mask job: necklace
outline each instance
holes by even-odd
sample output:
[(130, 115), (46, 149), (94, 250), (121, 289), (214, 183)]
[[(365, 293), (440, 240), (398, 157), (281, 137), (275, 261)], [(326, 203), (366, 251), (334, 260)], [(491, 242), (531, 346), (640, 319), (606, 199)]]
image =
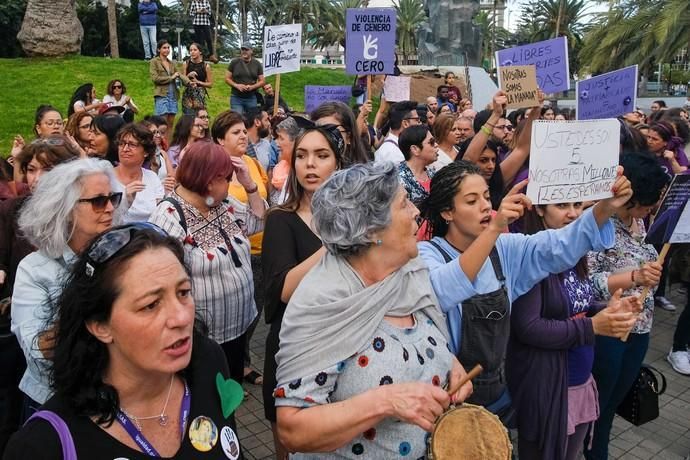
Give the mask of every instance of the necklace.
[(142, 429), (140, 421), (146, 420), (157, 419), (160, 426), (166, 426), (168, 421), (168, 417), (165, 413), (170, 397), (174, 379), (174, 373), (171, 378), (169, 389), (164, 406), (160, 414), (151, 416), (143, 417), (138, 417), (131, 414), (126, 411), (122, 408), (119, 410), (128, 417), (127, 418), (131, 419), (140, 432)]

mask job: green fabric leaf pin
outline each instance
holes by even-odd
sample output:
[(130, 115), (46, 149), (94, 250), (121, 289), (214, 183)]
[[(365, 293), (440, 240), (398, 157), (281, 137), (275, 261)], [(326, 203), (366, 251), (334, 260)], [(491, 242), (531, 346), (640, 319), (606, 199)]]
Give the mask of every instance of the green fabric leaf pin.
[(216, 385), (220, 397), (223, 415), (226, 419), (237, 409), (244, 399), (244, 392), (242, 387), (239, 383), (232, 379), (225, 379), (219, 371), (216, 376)]

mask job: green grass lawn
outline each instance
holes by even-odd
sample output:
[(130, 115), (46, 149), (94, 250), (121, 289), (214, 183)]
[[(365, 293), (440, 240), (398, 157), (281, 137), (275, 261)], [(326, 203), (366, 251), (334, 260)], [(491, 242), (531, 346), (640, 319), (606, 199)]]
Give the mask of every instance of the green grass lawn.
[[(140, 109), (139, 117), (153, 112), (153, 86), (149, 77), (148, 62), (137, 60), (98, 58), (78, 56), (58, 59), (40, 58), (0, 59), (0, 111), (3, 115), (0, 119), (0, 155), (8, 156), (14, 134), (22, 134), (27, 141), (33, 139), (34, 112), (38, 105), (47, 103), (56, 106), (66, 118), (68, 104), (74, 90), (83, 83), (92, 82), (96, 87), (98, 98), (102, 99), (108, 82), (113, 78), (121, 79), (127, 87), (127, 92)], [(304, 110), (304, 85), (350, 85), (353, 79), (341, 70), (337, 70), (306, 67), (302, 71), (281, 75), (281, 95), (294, 110)], [(225, 64), (212, 64), (214, 81), (214, 86), (210, 91), (209, 109), (212, 115), (229, 108), (229, 87), (224, 83)], [(274, 84), (275, 77), (271, 76), (267, 80)]]

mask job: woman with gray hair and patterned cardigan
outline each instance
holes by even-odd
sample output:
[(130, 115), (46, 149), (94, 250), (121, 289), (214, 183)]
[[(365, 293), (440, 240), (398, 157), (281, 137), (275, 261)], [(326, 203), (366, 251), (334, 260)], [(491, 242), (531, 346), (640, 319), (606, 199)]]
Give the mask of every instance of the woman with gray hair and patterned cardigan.
[(448, 384), (452, 389), (464, 375), (463, 368), (447, 347), (448, 334), (433, 291), (426, 266), (417, 256), (416, 236), (418, 212), (400, 184), (395, 164), (369, 164), (353, 166), (335, 173), (316, 191), (312, 199), (312, 223), (328, 252), (303, 279), (290, 299), (282, 323), (275, 395), (280, 440), (292, 452), (300, 452), (292, 458), (339, 458), (362, 454), (367, 458), (382, 458), (394, 453), (415, 459), (426, 454), (426, 432), (431, 431), (435, 420), (452, 401), (463, 401), (473, 390), (469, 382), (451, 395), (441, 388)]

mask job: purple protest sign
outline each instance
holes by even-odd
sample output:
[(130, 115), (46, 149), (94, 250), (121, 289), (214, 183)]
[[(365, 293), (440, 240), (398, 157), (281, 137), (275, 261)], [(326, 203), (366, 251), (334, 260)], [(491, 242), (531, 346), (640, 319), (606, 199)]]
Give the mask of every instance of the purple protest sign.
[(562, 37), (497, 51), (495, 56), (498, 67), (525, 65), (533, 64), (536, 68), (537, 80), (540, 89), (545, 93), (554, 93), (564, 91), (568, 91), (570, 82), (569, 71), (567, 39)]
[(305, 88), (305, 112), (309, 113), (323, 103), (337, 101), (342, 102), (349, 105), (350, 99), (352, 96), (352, 90), (351, 86), (323, 86), (307, 85)]
[(638, 66), (635, 65), (576, 82), (577, 108), (576, 112), (578, 120), (613, 118), (633, 111), (636, 103)]
[(690, 243), (690, 209), (687, 202), (690, 198), (690, 175), (684, 174), (679, 175), (675, 175), (664, 196), (657, 212), (645, 238), (645, 242), (658, 245), (669, 243)]
[(366, 75), (393, 74), (395, 58), (396, 12), (394, 8), (368, 8), (356, 9), (348, 8), (346, 12), (346, 73), (352, 75)]

